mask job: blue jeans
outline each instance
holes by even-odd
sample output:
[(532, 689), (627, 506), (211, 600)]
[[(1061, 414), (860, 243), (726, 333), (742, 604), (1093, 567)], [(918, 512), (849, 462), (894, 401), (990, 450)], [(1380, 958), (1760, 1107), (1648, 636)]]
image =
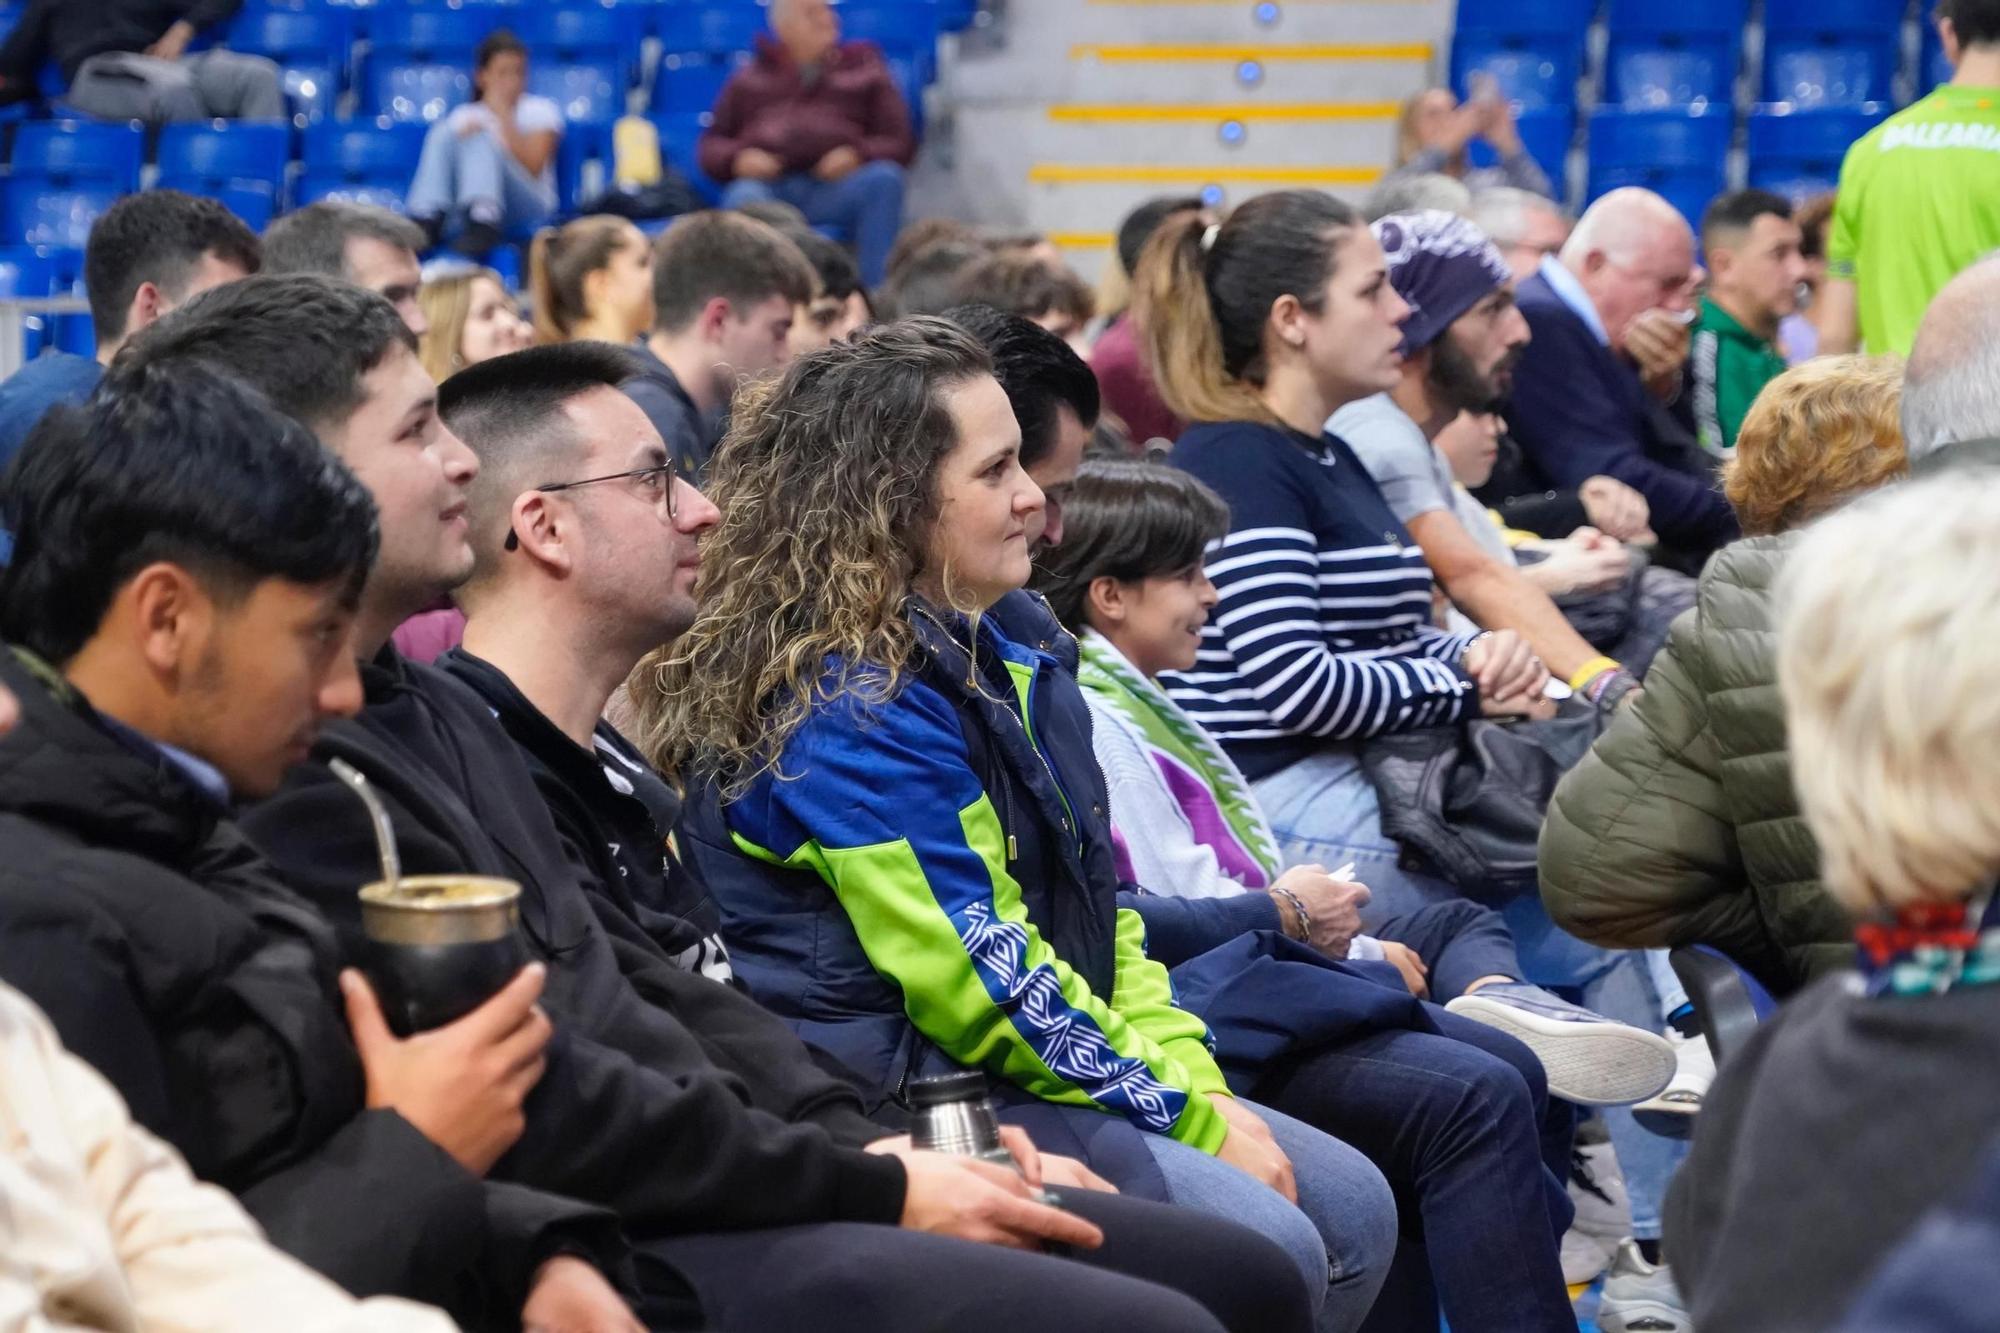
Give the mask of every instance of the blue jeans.
[(449, 116), (433, 124), (427, 134), (418, 167), (405, 199), (410, 216), (421, 219), (442, 218), (457, 222), (476, 221), (504, 230), (533, 227), (549, 220), (557, 210), (557, 200), (541, 181), (530, 175), (497, 136), (485, 130), (461, 137), (453, 130)]
[(1574, 1214), (1566, 1189), (1574, 1119), (1573, 1107), (1549, 1099), (1541, 1063), (1521, 1042), (1491, 1028), (1434, 1008), (1438, 1033), (1389, 1028), (1279, 1060), (1251, 1089), (1259, 1099), (1320, 1128), (1362, 1152), (1382, 1170), (1396, 1196), (1405, 1240), (1422, 1247), (1399, 1264), (1364, 1328), (1399, 1333), (1435, 1327), (1440, 1303), (1454, 1333), (1547, 1333), (1576, 1327), (1558, 1257), (1560, 1241)]
[(903, 167), (891, 161), (873, 161), (865, 164), (839, 180), (826, 183), (804, 173), (788, 175), (772, 182), (739, 179), (726, 186), (721, 199), (724, 208), (735, 208), (752, 201), (778, 201), (797, 207), (813, 225), (833, 225), (845, 229), (857, 253), (857, 262), (862, 282), (871, 289), (883, 281), (889, 252), (901, 227), (905, 184)]
[(1381, 1173), (1353, 1148), (1305, 1124), (1255, 1103), (1243, 1102), (1265, 1120), (1279, 1146), (1293, 1164), (1299, 1202), (1295, 1209), (1279, 1193), (1222, 1160), (1160, 1135), (1146, 1136), (1174, 1203), (1234, 1221), (1280, 1244), (1299, 1264), (1316, 1299), (1318, 1333), (1348, 1333), (1361, 1327), (1386, 1277), (1398, 1243), (1395, 1199)]
[[(1373, 891), (1363, 923), (1405, 915), (1437, 903), (1463, 900), (1455, 885), (1399, 866), (1400, 848), (1382, 832), (1376, 796), (1352, 751), (1331, 743), (1309, 757), (1252, 784), (1288, 863), (1319, 862), (1332, 869), (1353, 861), (1356, 877)], [(1652, 964), (1642, 952), (1600, 949), (1561, 931), (1548, 917), (1537, 894), (1527, 893), (1506, 904), (1500, 912), (1513, 936), (1526, 981), (1580, 991), (1584, 1005), (1608, 1017), (1655, 1032), (1662, 1030), (1661, 1002), (1651, 974)], [(1688, 1147), (1640, 1128), (1625, 1107), (1603, 1112), (1631, 1199), (1634, 1235), (1648, 1240), (1660, 1236), (1660, 1209), (1669, 1180)]]

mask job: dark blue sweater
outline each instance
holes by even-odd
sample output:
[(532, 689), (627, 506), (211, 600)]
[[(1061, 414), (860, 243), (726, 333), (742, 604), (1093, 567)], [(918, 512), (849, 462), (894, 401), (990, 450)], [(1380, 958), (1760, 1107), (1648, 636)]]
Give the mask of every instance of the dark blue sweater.
[(1645, 390), (1635, 370), (1615, 356), (1539, 274), (1520, 284), (1518, 302), (1533, 335), (1516, 375), (1507, 421), (1529, 464), (1552, 490), (1573, 491), (1591, 476), (1606, 475), (1629, 484), (1647, 498), (1654, 532), (1687, 564), (1698, 566), (1711, 552), (1740, 534), (1734, 514), (1716, 486), (1713, 461)]

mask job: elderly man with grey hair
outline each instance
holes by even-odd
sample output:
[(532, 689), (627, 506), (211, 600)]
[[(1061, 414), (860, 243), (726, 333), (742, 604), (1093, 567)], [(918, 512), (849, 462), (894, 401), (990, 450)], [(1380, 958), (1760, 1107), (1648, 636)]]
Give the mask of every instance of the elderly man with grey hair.
[(320, 201), (283, 216), (269, 226), (263, 236), (265, 274), (311, 273), (341, 279), (384, 296), (395, 308), (413, 334), (421, 338), (428, 332), (428, 322), (417, 299), (422, 282), (418, 255), (426, 248), (426, 234), (418, 224), (384, 208), (337, 201)]
[(1559, 204), (1533, 191), (1511, 187), (1496, 187), (1476, 192), (1466, 216), (1495, 243), (1518, 283), (1533, 276), (1544, 260), (1558, 254), (1572, 232), (1573, 220)]
[(1935, 296), (1923, 315), (1905, 370), (1900, 417), (1913, 472), (1923, 473), (1968, 462), (2000, 463), (2000, 251), (1994, 252), (1959, 273)]
[[(1518, 368), (1507, 420), (1534, 474), (1551, 490), (1569, 490), (1600, 474), (1627, 483), (1646, 498), (1661, 563), (1694, 573), (1710, 553), (1739, 534), (1735, 517), (1716, 485), (1713, 461), (1641, 376), (1663, 325), (1684, 334), (1699, 279), (1691, 227), (1669, 203), (1650, 191), (1628, 187), (1608, 193), (1587, 211), (1557, 257), (1546, 260), (1519, 289), (1519, 306), (1534, 336)], [(1678, 364), (1667, 366), (1678, 389)]]

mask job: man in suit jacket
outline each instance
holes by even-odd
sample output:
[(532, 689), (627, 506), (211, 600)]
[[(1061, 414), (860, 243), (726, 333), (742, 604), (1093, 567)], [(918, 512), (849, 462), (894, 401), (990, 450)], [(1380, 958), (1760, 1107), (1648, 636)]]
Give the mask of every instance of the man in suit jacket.
[(1507, 420), (1531, 467), (1554, 489), (1573, 489), (1592, 476), (1605, 475), (1626, 482), (1647, 498), (1663, 562), (1695, 571), (1710, 552), (1738, 535), (1735, 518), (1716, 485), (1713, 461), (1643, 382), (1629, 343), (1635, 323), (1654, 308), (1684, 318), (1698, 285), (1691, 229), (1673, 206), (1649, 191), (1629, 187), (1608, 193), (1587, 211), (1558, 256), (1545, 259), (1536, 275), (1520, 284), (1518, 301), (1533, 338), (1517, 370)]

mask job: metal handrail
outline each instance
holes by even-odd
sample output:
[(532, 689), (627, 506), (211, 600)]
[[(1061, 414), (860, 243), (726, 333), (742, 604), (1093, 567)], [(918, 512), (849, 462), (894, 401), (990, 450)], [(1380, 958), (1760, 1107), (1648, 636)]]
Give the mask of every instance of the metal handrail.
[(0, 379), (11, 377), (26, 361), (27, 320), (35, 315), (88, 313), (89, 305), (86, 300), (73, 296), (0, 298)]

